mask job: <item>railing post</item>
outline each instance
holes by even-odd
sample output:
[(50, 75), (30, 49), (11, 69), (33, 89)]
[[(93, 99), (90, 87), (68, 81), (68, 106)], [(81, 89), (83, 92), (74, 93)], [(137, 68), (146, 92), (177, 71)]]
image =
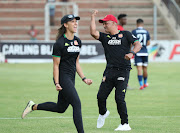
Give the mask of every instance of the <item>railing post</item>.
[(45, 14), (45, 21), (44, 25), (45, 23), (44, 28), (44, 34), (45, 32), (44, 36), (44, 40), (49, 41), (50, 39), (50, 24), (49, 19), (50, 21), (49, 10), (48, 12), (49, 8), (49, 3), (46, 3), (44, 10)]
[(154, 40), (157, 40), (157, 7), (154, 3), (154, 11), (153, 18), (154, 16), (153, 22), (154, 20), (153, 24), (154, 22)]

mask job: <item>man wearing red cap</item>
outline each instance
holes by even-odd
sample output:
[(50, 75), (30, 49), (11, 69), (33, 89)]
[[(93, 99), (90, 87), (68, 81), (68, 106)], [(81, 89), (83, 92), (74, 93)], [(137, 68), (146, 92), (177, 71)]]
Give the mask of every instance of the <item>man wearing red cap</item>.
[[(103, 46), (107, 63), (106, 68), (104, 72), (102, 81), (97, 95), (99, 111), (99, 116), (97, 122), (97, 128), (101, 128), (104, 124), (106, 119), (110, 113), (107, 109), (106, 106), (106, 100), (114, 87), (115, 87), (115, 98), (117, 106), (117, 109), (121, 119), (121, 124), (114, 130), (117, 131), (119, 130), (124, 131), (131, 130), (131, 129), (128, 123), (128, 117), (125, 99), (125, 96), (127, 85), (129, 78), (129, 74), (131, 67), (130, 60), (134, 54), (138, 52), (141, 48), (142, 47), (137, 38), (134, 36), (128, 31), (118, 31), (117, 26), (117, 19), (112, 15), (107, 15), (104, 19), (100, 19), (99, 22), (104, 24), (103, 25), (106, 33), (103, 33), (96, 30), (95, 17), (98, 12), (97, 10), (94, 10), (91, 16), (90, 33), (93, 37), (101, 42)], [(129, 53), (131, 44), (135, 45), (134, 46), (133, 50)]]

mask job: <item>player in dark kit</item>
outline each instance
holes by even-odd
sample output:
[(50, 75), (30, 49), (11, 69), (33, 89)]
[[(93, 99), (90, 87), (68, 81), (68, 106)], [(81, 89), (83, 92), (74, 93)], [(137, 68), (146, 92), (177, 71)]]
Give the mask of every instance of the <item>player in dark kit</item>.
[[(147, 78), (148, 73), (147, 75), (148, 58), (148, 55), (147, 46), (150, 45), (150, 37), (149, 32), (145, 29), (143, 28), (144, 24), (143, 20), (141, 19), (137, 19), (137, 28), (132, 31), (132, 34), (138, 38), (140, 43), (141, 43), (142, 47), (140, 51), (139, 52), (135, 54), (135, 65), (137, 68), (138, 74), (138, 78), (140, 86), (140, 90), (145, 89), (143, 88), (148, 87)], [(144, 80), (144, 85), (143, 82), (143, 78)], [(143, 75), (142, 73), (143, 70)]]
[[(130, 59), (132, 58), (133, 54), (137, 53), (141, 48), (141, 46), (138, 40), (135, 36), (134, 36), (128, 31), (118, 31), (117, 26), (117, 19), (112, 15), (107, 15), (104, 19), (100, 19), (99, 22), (104, 24), (103, 25), (106, 33), (103, 33), (96, 30), (95, 17), (98, 12), (97, 10), (94, 10), (91, 16), (90, 33), (93, 37), (101, 42), (104, 49), (106, 59), (107, 63), (106, 68), (104, 72), (103, 77), (98, 93), (97, 97), (99, 110), (99, 116), (97, 122), (97, 128), (101, 128), (104, 124), (105, 122), (105, 118), (107, 118), (110, 113), (107, 109), (106, 106), (106, 100), (114, 87), (116, 88), (115, 93), (115, 98), (117, 105), (117, 109), (121, 119), (121, 124), (114, 130), (117, 131), (119, 130), (124, 131), (131, 130), (131, 129), (128, 123), (128, 117), (125, 99), (125, 96), (127, 85), (129, 78), (129, 73), (131, 68)], [(130, 53), (130, 47), (132, 43), (134, 45), (134, 49)]]
[(48, 102), (39, 104), (36, 104), (32, 101), (29, 102), (22, 115), (23, 119), (26, 115), (34, 110), (41, 110), (55, 112), (60, 113), (64, 113), (70, 104), (72, 106), (73, 110), (73, 115), (74, 123), (78, 132), (79, 133), (84, 133), (82, 118), (81, 109), (81, 103), (79, 97), (75, 88), (75, 75), (76, 71), (85, 83), (89, 85), (93, 82), (89, 79), (86, 79), (83, 73), (79, 63), (79, 54), (81, 46), (81, 41), (78, 37), (74, 36), (74, 34), (77, 30), (77, 20), (80, 20), (80, 17), (76, 17), (73, 15), (65, 15), (61, 20), (62, 27), (60, 28), (58, 33), (56, 42), (53, 47), (53, 54), (52, 52), (53, 60), (53, 71), (54, 83), (56, 87), (56, 90), (59, 91), (58, 99), (57, 103), (52, 102)]

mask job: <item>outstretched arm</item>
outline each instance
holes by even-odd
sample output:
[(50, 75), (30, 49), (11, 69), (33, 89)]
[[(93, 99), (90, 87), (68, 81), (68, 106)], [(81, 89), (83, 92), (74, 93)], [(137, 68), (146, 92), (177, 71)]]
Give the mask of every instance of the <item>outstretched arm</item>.
[(89, 85), (92, 84), (92, 80), (90, 79), (86, 79), (84, 75), (80, 65), (79, 62), (79, 55), (76, 61), (76, 70), (81, 79), (87, 84)]
[(98, 12), (98, 10), (93, 10), (91, 17), (90, 30), (90, 32), (91, 36), (95, 38), (95, 39), (99, 39), (100, 33), (99, 35), (99, 31), (96, 30), (95, 17)]

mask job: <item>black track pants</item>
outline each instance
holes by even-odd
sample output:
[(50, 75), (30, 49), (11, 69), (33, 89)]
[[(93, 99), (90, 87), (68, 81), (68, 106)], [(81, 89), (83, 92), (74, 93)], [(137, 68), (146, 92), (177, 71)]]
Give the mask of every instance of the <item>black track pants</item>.
[(115, 100), (117, 105), (117, 109), (121, 119), (121, 124), (128, 123), (128, 117), (126, 104), (125, 99), (125, 95), (129, 78), (129, 70), (124, 70), (116, 68), (112, 68), (110, 69), (106, 69), (103, 76), (104, 76), (98, 92), (97, 98), (98, 100), (99, 114), (103, 115), (105, 114), (107, 110), (106, 105), (106, 100), (113, 89), (115, 86)]
[(63, 89), (60, 91), (59, 92), (58, 99), (57, 103), (49, 102), (38, 104), (38, 108), (36, 109), (40, 110), (51, 111), (51, 112), (64, 113), (70, 104), (72, 106), (73, 110), (73, 117), (74, 123), (78, 132), (79, 133), (84, 133), (82, 118), (81, 107), (81, 103), (78, 95), (76, 90), (74, 86), (74, 79), (69, 77), (69, 76), (61, 74), (60, 83), (60, 84)]

